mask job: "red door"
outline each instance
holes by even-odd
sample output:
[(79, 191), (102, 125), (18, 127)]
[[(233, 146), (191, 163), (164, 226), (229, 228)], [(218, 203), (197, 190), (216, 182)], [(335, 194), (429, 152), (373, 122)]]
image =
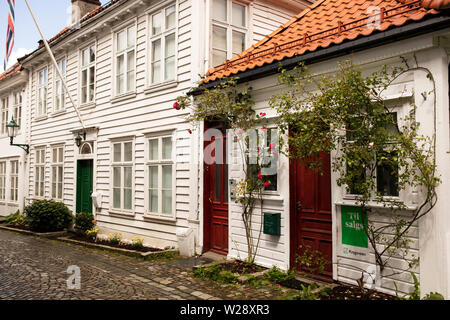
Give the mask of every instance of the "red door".
[[(332, 281), (332, 230), (331, 195), (331, 181), (330, 158), (329, 153), (321, 152), (319, 156), (322, 163), (322, 174), (317, 170), (309, 169), (305, 164), (301, 164), (298, 160), (291, 162), (290, 186), (291, 200), (291, 266), (301, 271), (308, 273), (317, 278), (328, 281)], [(326, 259), (327, 262), (323, 271), (319, 271), (318, 265), (314, 265), (312, 269), (300, 263), (303, 257), (310, 257), (313, 256)], [(306, 255), (303, 254), (308, 250)], [(318, 255), (316, 251), (320, 252)]]
[(205, 137), (204, 148), (205, 152), (204, 171), (204, 251), (212, 251), (217, 253), (226, 255), (228, 252), (228, 166), (226, 162), (226, 130), (224, 125), (210, 123), (205, 125)]

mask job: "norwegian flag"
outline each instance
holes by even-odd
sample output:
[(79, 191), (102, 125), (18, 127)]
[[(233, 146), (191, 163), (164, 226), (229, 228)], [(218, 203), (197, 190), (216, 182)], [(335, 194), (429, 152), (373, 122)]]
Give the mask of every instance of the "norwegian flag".
[(6, 41), (6, 54), (4, 64), (4, 70), (6, 71), (7, 64), (10, 56), (11, 55), (14, 44), (14, 33), (15, 13), (14, 15), (15, 0), (7, 0), (9, 7), (8, 24), (7, 28)]

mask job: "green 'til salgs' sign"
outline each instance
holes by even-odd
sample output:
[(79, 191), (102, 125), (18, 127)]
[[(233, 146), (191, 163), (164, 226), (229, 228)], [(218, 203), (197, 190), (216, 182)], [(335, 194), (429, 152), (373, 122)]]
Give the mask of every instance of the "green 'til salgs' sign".
[[(360, 207), (348, 206), (341, 206), (341, 215), (342, 237), (342, 244), (354, 246), (364, 248), (368, 248), (368, 238), (364, 230), (364, 225), (367, 225), (368, 221), (367, 218), (367, 214), (363, 214)], [(364, 220), (364, 224), (363, 223), (363, 218)]]

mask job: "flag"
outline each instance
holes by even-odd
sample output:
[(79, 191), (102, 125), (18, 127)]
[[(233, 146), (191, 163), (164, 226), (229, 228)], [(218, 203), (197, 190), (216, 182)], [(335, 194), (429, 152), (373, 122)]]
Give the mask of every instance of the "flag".
[(7, 0), (9, 7), (8, 22), (6, 38), (6, 52), (4, 64), (4, 70), (6, 71), (8, 60), (12, 52), (12, 51), (14, 44), (14, 31), (15, 13), (14, 15), (15, 0)]

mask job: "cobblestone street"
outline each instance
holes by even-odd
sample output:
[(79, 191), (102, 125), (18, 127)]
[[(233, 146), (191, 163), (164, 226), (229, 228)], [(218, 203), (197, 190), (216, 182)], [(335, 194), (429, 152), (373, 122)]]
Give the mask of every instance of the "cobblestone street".
[[(170, 261), (145, 261), (125, 256), (63, 243), (55, 240), (43, 239), (11, 232), (0, 231), (0, 300), (89, 300), (93, 299), (140, 300), (146, 299), (157, 300), (211, 300), (224, 299), (228, 300), (239, 299), (274, 299), (282, 293), (276, 289), (258, 288), (247, 288), (240, 286), (225, 286), (194, 278), (190, 269), (181, 266), (180, 260)], [(81, 289), (68, 289), (67, 281), (71, 275), (68, 271), (68, 266), (78, 266), (81, 271)]]

